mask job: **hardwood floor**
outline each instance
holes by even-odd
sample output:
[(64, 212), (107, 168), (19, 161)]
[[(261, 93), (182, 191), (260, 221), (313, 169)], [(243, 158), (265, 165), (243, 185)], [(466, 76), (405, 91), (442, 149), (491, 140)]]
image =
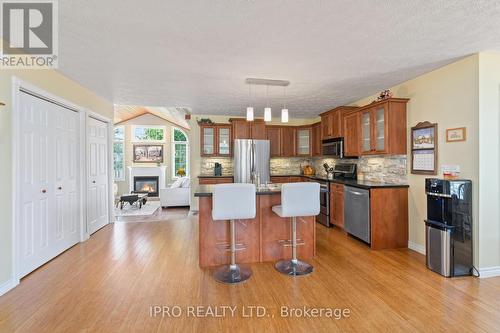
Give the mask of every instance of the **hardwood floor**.
[[(363, 244), (346, 236), (337, 230), (317, 226), (317, 257), (310, 261), (315, 269), (312, 275), (298, 278), (285, 277), (274, 270), (273, 263), (252, 264), (253, 276), (246, 283), (235, 286), (219, 284), (211, 277), (211, 271), (198, 268), (197, 216), (189, 215), (186, 209), (161, 210), (147, 222), (123, 223), (134, 219), (128, 218), (100, 230), (86, 242), (75, 246), (22, 280), (19, 286), (0, 298), (0, 332), (51, 332), (99, 331), (106, 332), (143, 331), (147, 332), (164, 331), (281, 331), (310, 332), (361, 331), (404, 332), (468, 331), (491, 332), (500, 330), (500, 278), (483, 279), (465, 278), (446, 279), (426, 269), (422, 255), (406, 249), (373, 251)], [(280, 306), (350, 309), (350, 317), (337, 320), (333, 318), (281, 318)], [(221, 318), (194, 318), (187, 315), (187, 306), (238, 306), (235, 317), (228, 316)], [(150, 316), (150, 306), (181, 306), (183, 313), (179, 318)], [(242, 316), (243, 306), (264, 306), (269, 316), (248, 318)]]

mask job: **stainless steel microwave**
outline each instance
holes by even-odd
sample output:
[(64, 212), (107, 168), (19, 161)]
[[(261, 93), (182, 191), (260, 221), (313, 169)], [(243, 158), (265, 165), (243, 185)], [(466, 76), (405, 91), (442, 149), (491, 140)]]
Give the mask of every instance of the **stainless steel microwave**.
[(343, 138), (335, 138), (331, 139), (327, 139), (322, 141), (322, 155), (327, 156), (335, 158), (343, 158), (344, 156), (344, 142)]

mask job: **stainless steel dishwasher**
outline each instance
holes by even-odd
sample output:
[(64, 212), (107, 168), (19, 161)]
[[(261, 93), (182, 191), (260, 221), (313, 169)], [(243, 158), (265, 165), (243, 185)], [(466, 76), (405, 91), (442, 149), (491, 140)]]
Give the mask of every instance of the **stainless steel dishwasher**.
[(371, 241), (370, 234), (370, 203), (369, 190), (362, 189), (348, 186), (345, 186), (344, 197), (344, 227), (346, 232), (368, 243)]

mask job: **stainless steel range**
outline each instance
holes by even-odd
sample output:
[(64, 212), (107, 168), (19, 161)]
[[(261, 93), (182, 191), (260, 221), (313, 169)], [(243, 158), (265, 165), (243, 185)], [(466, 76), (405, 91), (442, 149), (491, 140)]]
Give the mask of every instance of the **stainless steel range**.
[(328, 175), (327, 177), (329, 180), (321, 180), (317, 182), (319, 182), (321, 187), (320, 198), (320, 214), (316, 218), (316, 222), (320, 223), (328, 227), (334, 226), (330, 222), (330, 200), (329, 181), (335, 179), (357, 179), (356, 164), (354, 163), (338, 163), (333, 166), (335, 167), (330, 167), (325, 162), (324, 167)]
[(328, 227), (330, 227), (330, 203), (329, 182), (327, 181), (318, 181), (320, 185), (320, 214), (316, 216), (316, 221)]

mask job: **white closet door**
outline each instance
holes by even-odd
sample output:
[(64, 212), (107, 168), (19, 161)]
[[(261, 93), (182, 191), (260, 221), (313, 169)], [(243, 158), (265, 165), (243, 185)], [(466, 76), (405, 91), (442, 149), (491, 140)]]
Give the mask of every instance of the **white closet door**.
[(109, 223), (108, 204), (109, 200), (108, 191), (108, 133), (107, 124), (94, 118), (88, 118), (87, 126), (88, 136), (88, 177), (87, 216), (90, 235)]
[[(77, 122), (78, 114), (49, 102), (22, 92), (19, 103), (20, 117), (19, 158), (19, 201), (18, 249), (19, 271), (20, 277), (24, 276), (53, 258), (79, 241), (78, 223), (80, 216), (78, 205), (79, 199), (77, 176), (79, 172), (78, 157), (78, 129)], [(74, 153), (68, 152), (72, 144)], [(74, 181), (69, 180), (72, 173)]]

